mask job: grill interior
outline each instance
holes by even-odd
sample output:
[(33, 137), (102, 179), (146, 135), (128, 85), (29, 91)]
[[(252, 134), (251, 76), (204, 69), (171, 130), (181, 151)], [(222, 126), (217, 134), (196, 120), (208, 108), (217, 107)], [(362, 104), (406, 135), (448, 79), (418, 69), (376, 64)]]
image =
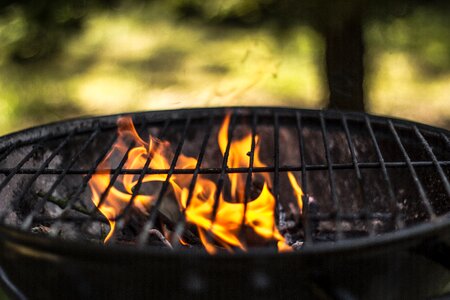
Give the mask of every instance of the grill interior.
[[(0, 142), (0, 223), (26, 232), (72, 240), (101, 243), (110, 229), (107, 221), (92, 202), (88, 183), (94, 173), (111, 173), (111, 187), (122, 174), (134, 174), (140, 178), (147, 174), (168, 174), (166, 181), (150, 187), (140, 182), (133, 191), (135, 197), (149, 188), (158, 190), (158, 197), (148, 216), (139, 228), (129, 227), (134, 217), (131, 203), (117, 218), (117, 230), (138, 237), (132, 245), (150, 245), (164, 247), (163, 239), (157, 236), (152, 238), (151, 228), (165, 225), (171, 231), (177, 232), (185, 238), (194, 241), (198, 238), (190, 231), (183, 217), (170, 215), (170, 187), (168, 180), (174, 173), (189, 176), (192, 190), (200, 173), (215, 181), (219, 190), (226, 193), (229, 182), (225, 179), (228, 173), (242, 173), (253, 179), (263, 173), (269, 173), (273, 182), (272, 192), (276, 201), (277, 226), (289, 244), (297, 248), (325, 243), (340, 243), (359, 238), (368, 238), (390, 232), (397, 232), (424, 223), (432, 223), (450, 213), (450, 139), (447, 131), (409, 122), (370, 116), (366, 114), (269, 108), (235, 108), (231, 109), (210, 109), (139, 113), (131, 115), (141, 137), (153, 136), (170, 142), (174, 155), (169, 169), (123, 169), (127, 155), (117, 161), (117, 165), (109, 169), (98, 169), (99, 165), (117, 139), (117, 116), (79, 120), (51, 125), (4, 137)], [(250, 133), (253, 139), (252, 148), (248, 154), (251, 158), (249, 167), (227, 168), (228, 153), (221, 155), (216, 139), (219, 127), (227, 112), (231, 114), (229, 141)], [(295, 201), (286, 176), (287, 171), (293, 172), (304, 192), (302, 215), (293, 213), (292, 203)], [(180, 153), (199, 159), (195, 168), (185, 169), (174, 168)], [(260, 158), (268, 167), (253, 167), (254, 144), (256, 134), (260, 139)], [(245, 195), (251, 194), (252, 180), (247, 180)], [(116, 238), (113, 243), (122, 242)]]

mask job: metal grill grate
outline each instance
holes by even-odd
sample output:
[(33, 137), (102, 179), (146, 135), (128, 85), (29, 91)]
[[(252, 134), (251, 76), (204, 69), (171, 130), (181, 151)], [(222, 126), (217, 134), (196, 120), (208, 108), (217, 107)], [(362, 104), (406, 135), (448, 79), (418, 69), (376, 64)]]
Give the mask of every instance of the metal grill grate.
[[(25, 231), (34, 231), (35, 226), (42, 224), (49, 228), (48, 235), (59, 235), (66, 223), (81, 228), (86, 224), (105, 223), (105, 219), (89, 201), (90, 195), (87, 186), (95, 172), (111, 174), (110, 184), (99, 200), (101, 204), (120, 175), (135, 174), (139, 178), (128, 205), (117, 218), (117, 230), (123, 229), (137, 195), (141, 193), (145, 174), (168, 174), (141, 231), (137, 233), (139, 245), (144, 245), (151, 230), (161, 216), (160, 208), (170, 187), (169, 179), (175, 174), (184, 174), (192, 176), (187, 200), (188, 206), (199, 174), (214, 176), (217, 187), (213, 217), (217, 214), (218, 199), (226, 184), (226, 175), (232, 173), (246, 174), (245, 194), (245, 208), (249, 200), (253, 175), (259, 173), (270, 173), (273, 181), (272, 193), (275, 197), (279, 227), (291, 200), (283, 200), (280, 196), (283, 191), (282, 178), (287, 171), (295, 172), (304, 192), (302, 215), (296, 227), (301, 233), (301, 239), (305, 246), (314, 246), (317, 242), (330, 241), (344, 242), (355, 237), (371, 237), (388, 232), (398, 232), (406, 228), (413, 230), (416, 225), (433, 222), (437, 219), (448, 218), (450, 210), (450, 144), (448, 131), (404, 121), (375, 117), (365, 114), (269, 108), (235, 108), (231, 109), (207, 109), (133, 114), (133, 119), (142, 138), (150, 133), (158, 138), (170, 141), (175, 151), (169, 169), (150, 169), (150, 156), (142, 169), (125, 169), (124, 165), (134, 144), (130, 145), (117, 166), (110, 169), (98, 169), (99, 165), (117, 139), (116, 130), (117, 116), (97, 118), (52, 125), (5, 137), (0, 140), (0, 211), (1, 223)], [(252, 138), (248, 167), (231, 168), (227, 166), (231, 142), (236, 134), (243, 131), (250, 133)], [(213, 165), (215, 135), (227, 111), (232, 113), (228, 133), (228, 144), (218, 166)], [(195, 168), (177, 169), (176, 162), (185, 149), (197, 151)], [(261, 135), (267, 167), (254, 167), (255, 139), (257, 135)], [(181, 235), (185, 234), (186, 220), (182, 214), (176, 221), (171, 221), (172, 230)], [(349, 228), (359, 231), (356, 236), (349, 235)]]

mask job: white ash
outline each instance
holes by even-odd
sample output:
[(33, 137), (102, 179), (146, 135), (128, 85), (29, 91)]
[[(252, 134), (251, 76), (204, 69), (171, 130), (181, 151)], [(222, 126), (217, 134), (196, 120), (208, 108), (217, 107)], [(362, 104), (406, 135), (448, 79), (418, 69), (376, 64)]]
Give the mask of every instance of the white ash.
[(291, 220), (283, 220), (285, 221), (280, 221), (278, 227), (280, 231), (286, 231), (284, 230), (294, 229), (297, 225), (297, 223), (295, 221)]
[(4, 221), (3, 221), (5, 225), (13, 226), (17, 226), (21, 224), (20, 220), (17, 215), (14, 211), (10, 211), (5, 217)]
[(301, 250), (301, 247), (302, 249), (304, 243), (301, 241), (296, 241), (295, 243), (291, 244), (291, 247), (295, 250)]
[(32, 147), (31, 146), (28, 146), (17, 149), (16, 149), (9, 154), (6, 159), (0, 162), (0, 168), (13, 168), (17, 166), (30, 151), (32, 151)]
[(16, 208), (18, 203), (15, 203), (14, 199), (16, 199), (22, 193), (22, 189), (30, 175), (17, 175), (12, 178), (4, 189), (0, 193), (0, 213), (5, 214), (6, 218), (4, 222), (8, 225), (19, 225), (20, 221), (19, 215), (17, 213)]
[(108, 233), (110, 229), (109, 225), (99, 222), (84, 222), (82, 226), (82, 229), (87, 235), (100, 239), (104, 237), (105, 233)]
[(70, 223), (62, 223), (57, 229), (56, 236), (61, 238), (64, 239), (72, 240), (76, 240), (80, 238), (80, 234), (79, 233), (80, 229), (74, 224)]
[(172, 249), (173, 249), (172, 245), (169, 242), (165, 237), (159, 230), (155, 229), (151, 229), (148, 231), (149, 235), (151, 235), (156, 236), (167, 248)]
[(55, 218), (61, 214), (62, 210), (59, 206), (55, 204), (50, 202), (46, 202), (44, 206), (43, 216), (49, 217), (51, 218)]
[[(36, 155), (32, 156), (24, 165), (23, 168), (37, 168), (41, 167), (44, 162), (53, 154), (54, 150), (52, 149), (44, 149), (46, 150), (38, 151)], [(62, 162), (62, 159), (60, 155), (56, 155), (50, 162), (48, 166), (48, 168), (59, 168)]]
[[(341, 230), (346, 231), (352, 231), (350, 230), (354, 229), (354, 225), (349, 222), (345, 221), (341, 221), (340, 224), (340, 226)], [(365, 226), (363, 226), (363, 227), (365, 231)]]

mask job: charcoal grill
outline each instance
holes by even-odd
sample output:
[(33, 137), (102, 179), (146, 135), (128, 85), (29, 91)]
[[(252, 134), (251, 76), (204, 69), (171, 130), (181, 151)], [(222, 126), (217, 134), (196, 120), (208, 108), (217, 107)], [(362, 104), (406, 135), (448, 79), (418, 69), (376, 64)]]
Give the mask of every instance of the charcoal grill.
[[(450, 250), (450, 135), (446, 130), (406, 121), (355, 113), (259, 107), (255, 108), (218, 108), (149, 112), (129, 114), (142, 136), (151, 135), (171, 142), (174, 153), (170, 168), (164, 169), (125, 169), (126, 154), (114, 168), (99, 170), (99, 165), (117, 139), (117, 120), (121, 115), (72, 120), (33, 128), (0, 138), (0, 276), (4, 287), (12, 297), (45, 299), (63, 296), (67, 298), (156, 298), (177, 299), (181, 297), (212, 298), (250, 298), (271, 299), (283, 297), (313, 299), (420, 299), (450, 293), (450, 265), (448, 261)], [(250, 193), (252, 175), (268, 172), (273, 180), (272, 192), (276, 201), (277, 226), (290, 244), (298, 243), (295, 251), (277, 254), (272, 247), (258, 247), (245, 252), (208, 254), (201, 250), (166, 249), (146, 245), (149, 229), (166, 217), (158, 207), (162, 206), (170, 189), (168, 181), (173, 174), (188, 174), (194, 183), (200, 173), (216, 179), (219, 192), (227, 185), (225, 178), (230, 173), (248, 174), (245, 195)], [(92, 202), (88, 184), (95, 172), (110, 174), (112, 183), (122, 174), (135, 174), (140, 178), (146, 174), (169, 174), (159, 188), (159, 195), (135, 242), (124, 245), (117, 241), (105, 246), (102, 241), (109, 227)], [(226, 113), (231, 113), (228, 142), (243, 132), (251, 133), (250, 166), (235, 168), (227, 167), (229, 145), (222, 158), (213, 139)], [(302, 213), (297, 219), (288, 213), (292, 197), (287, 194), (285, 174), (289, 171), (294, 173), (304, 192)], [(174, 166), (181, 152), (199, 159), (195, 168), (179, 169)], [(261, 156), (268, 166), (253, 167), (255, 135), (261, 136)], [(182, 218), (167, 223), (171, 230), (185, 234), (186, 225)], [(131, 204), (117, 219), (119, 230), (126, 228), (127, 215), (132, 213)], [(133, 191), (133, 197), (140, 193), (142, 179)]]

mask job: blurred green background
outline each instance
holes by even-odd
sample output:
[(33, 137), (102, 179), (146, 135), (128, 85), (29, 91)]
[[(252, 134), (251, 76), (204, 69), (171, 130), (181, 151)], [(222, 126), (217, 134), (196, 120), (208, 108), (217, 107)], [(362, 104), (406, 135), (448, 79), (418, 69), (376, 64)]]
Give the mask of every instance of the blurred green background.
[[(327, 49), (332, 50), (325, 33), (340, 29), (344, 20), (358, 20), (364, 51), (360, 53), (364, 68), (361, 74), (365, 110), (371, 113), (399, 117), (450, 128), (450, 60), (449, 1), (357, 0), (340, 1), (248, 0), (189, 0), (143, 1), (105, 0), (83, 1), (68, 0), (14, 1), (3, 0), (0, 5), (0, 135), (39, 124), (71, 117), (107, 114), (128, 111), (151, 110), (191, 107), (241, 105), (269, 105), (311, 108), (323, 108), (329, 106), (330, 82), (327, 73)], [(344, 81), (352, 78), (343, 74)]]
[[(107, 114), (116, 112), (202, 106), (245, 105), (271, 105), (321, 108), (327, 106), (329, 94), (325, 69), (325, 41), (318, 24), (330, 21), (329, 14), (323, 13), (329, 2), (322, 0), (312, 6), (301, 1), (278, 1), (259, 0), (237, 1), (186, 1), (180, 0), (141, 2), (137, 1), (38, 1), (24, 0), (3, 3), (0, 11), (0, 135), (38, 124), (75, 116)], [(366, 110), (371, 113), (401, 117), (449, 128), (450, 124), (450, 51), (448, 9), (444, 1), (373, 2), (363, 0), (362, 29), (364, 45), (364, 98)], [(340, 15), (357, 1), (347, 1)]]

